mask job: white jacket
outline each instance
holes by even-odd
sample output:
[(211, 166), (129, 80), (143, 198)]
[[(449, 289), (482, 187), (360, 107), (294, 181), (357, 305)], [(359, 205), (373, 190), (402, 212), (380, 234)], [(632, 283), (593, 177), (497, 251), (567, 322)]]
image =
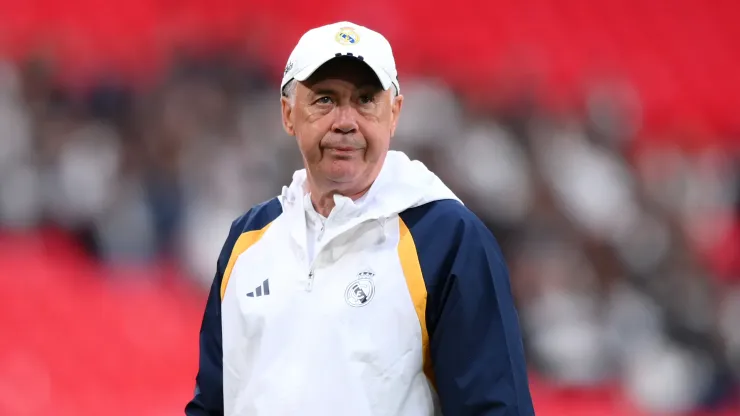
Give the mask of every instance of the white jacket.
[[(503, 260), (491, 235), (439, 179), (418, 161), (410, 161), (403, 153), (390, 151), (378, 177), (360, 204), (338, 195), (316, 248), (315, 261), (308, 262), (306, 227), (306, 170), (297, 171), (290, 186), (284, 188), (281, 196), (255, 207), (234, 223), (222, 253), (201, 329), (201, 357), (195, 397), (186, 408), (187, 415), (263, 416), (300, 415), (406, 416), (446, 414), (489, 414), (486, 406), (499, 406), (508, 415), (531, 414), (521, 340)], [(483, 270), (471, 274), (469, 289), (452, 289), (456, 259), (467, 244), (471, 262), (481, 258)], [(478, 311), (456, 311), (459, 296), (470, 291), (470, 308), (484, 301), (485, 288), (494, 305), (489, 318), (477, 317)], [(491, 352), (502, 351), (502, 364), (492, 365), (490, 371), (470, 368), (476, 364), (485, 365), (489, 353), (474, 345), (479, 337), (482, 343), (491, 342)], [(486, 393), (504, 380), (498, 394)], [(480, 334), (460, 334), (470, 329)]]

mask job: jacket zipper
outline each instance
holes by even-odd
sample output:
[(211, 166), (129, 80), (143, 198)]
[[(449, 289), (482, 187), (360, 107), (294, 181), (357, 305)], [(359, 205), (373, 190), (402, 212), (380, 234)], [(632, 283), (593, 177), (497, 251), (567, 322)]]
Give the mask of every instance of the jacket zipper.
[(306, 291), (310, 292), (311, 291), (312, 291), (314, 279), (314, 272), (313, 268), (309, 271), (308, 278), (308, 279), (306, 287)]
[[(309, 265), (309, 269), (308, 278), (305, 289), (307, 292), (311, 292), (313, 288), (314, 284), (315, 276), (315, 264), (320, 254), (324, 247), (325, 246), (320, 246), (320, 249), (315, 254), (314, 258)], [(327, 218), (322, 224), (320, 231), (318, 235), (319, 240), (317, 243), (322, 239), (326, 228), (326, 223), (330, 220)]]
[[(323, 251), (328, 245), (324, 239), (324, 244), (320, 245), (320, 249), (316, 252), (313, 261), (310, 263), (309, 268), (308, 279), (305, 288), (306, 292), (311, 292), (313, 288), (315, 279), (315, 274), (316, 262)], [(326, 229), (331, 217), (331, 213), (330, 216), (326, 219), (321, 228), (319, 235), (319, 239), (322, 240), (324, 236)]]

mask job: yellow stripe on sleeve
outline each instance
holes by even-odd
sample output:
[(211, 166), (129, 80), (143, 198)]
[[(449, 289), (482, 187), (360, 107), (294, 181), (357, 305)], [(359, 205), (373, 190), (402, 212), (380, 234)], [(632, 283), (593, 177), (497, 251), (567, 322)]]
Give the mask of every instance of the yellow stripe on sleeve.
[(423, 370), (432, 385), (436, 388), (430, 355), (429, 344), (429, 338), (426, 321), (427, 292), (415, 243), (409, 229), (399, 216), (400, 234), (400, 240), (398, 246), (398, 254), (411, 298), (415, 308), (421, 328), (422, 338)]
[(249, 231), (241, 234), (237, 240), (234, 246), (227, 265), (221, 284), (220, 292), (221, 300), (223, 300), (230, 277), (234, 266), (238, 257), (251, 247), (255, 243), (260, 240), (271, 224), (268, 224), (260, 230)]

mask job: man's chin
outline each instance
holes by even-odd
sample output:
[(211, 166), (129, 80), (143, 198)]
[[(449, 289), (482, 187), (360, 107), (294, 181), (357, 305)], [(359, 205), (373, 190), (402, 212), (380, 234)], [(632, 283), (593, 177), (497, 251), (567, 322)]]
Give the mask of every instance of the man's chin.
[(374, 179), (369, 177), (370, 173), (366, 164), (358, 160), (343, 160), (334, 158), (330, 160), (325, 159), (316, 171), (314, 171), (314, 175), (320, 175), (323, 182), (341, 194), (353, 194), (362, 190), (368, 186)]
[(333, 181), (340, 182), (346, 182), (351, 181), (358, 177), (363, 167), (360, 165), (359, 160), (353, 159), (334, 158), (327, 160), (323, 170), (327, 178), (329, 178)]

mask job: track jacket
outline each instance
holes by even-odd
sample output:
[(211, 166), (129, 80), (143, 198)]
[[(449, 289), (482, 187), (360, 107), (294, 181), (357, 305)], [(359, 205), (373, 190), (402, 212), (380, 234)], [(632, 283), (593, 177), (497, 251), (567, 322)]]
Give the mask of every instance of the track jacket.
[(254, 207), (234, 222), (219, 259), (200, 331), (200, 358), (195, 395), (185, 408), (187, 416), (400, 416), (533, 415), (520, 331), (506, 267), (499, 248), (490, 232), (433, 173), (418, 161), (410, 161), (404, 153), (390, 151), (375, 183), (359, 203), (338, 195), (318, 241), (314, 261), (308, 261), (305, 210), (306, 170), (297, 171), (281, 196)]

